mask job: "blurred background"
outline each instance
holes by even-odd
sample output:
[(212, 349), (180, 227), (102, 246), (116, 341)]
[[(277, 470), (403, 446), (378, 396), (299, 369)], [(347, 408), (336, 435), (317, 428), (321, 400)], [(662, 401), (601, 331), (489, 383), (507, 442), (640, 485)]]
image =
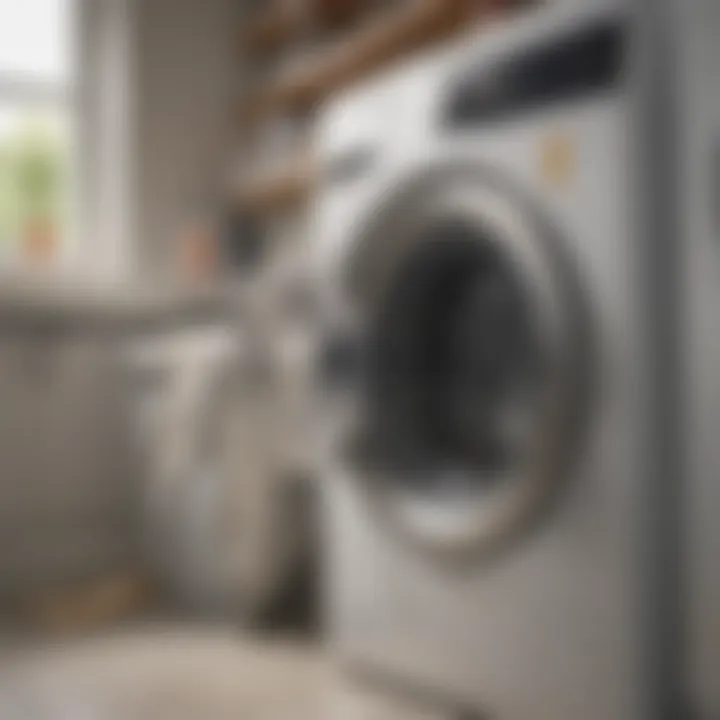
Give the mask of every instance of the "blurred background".
[[(322, 305), (324, 259), (317, 263), (318, 226), (355, 234), (365, 204), (382, 184), (349, 191), (344, 184), (374, 165), (365, 140), (383, 137), (381, 162), (406, 146), (399, 124), (420, 128), (426, 79), (448, 58), (499, 28), (521, 27), (543, 5), (583, 6), (582, 0), (118, 0), (0, 0), (0, 717), (4, 720), (285, 719), (418, 717), (399, 704), (361, 713), (339, 708), (355, 690), (344, 689), (328, 630), (323, 556), (336, 545), (359, 559), (335, 577), (337, 595), (360, 620), (347, 635), (361, 649), (366, 626), (389, 627), (395, 612), (410, 619), (411, 657), (434, 654), (411, 625), (426, 626), (409, 581), (392, 600), (393, 577), (418, 571), (414, 559), (399, 561), (401, 572), (373, 573), (384, 546), (343, 532), (339, 510), (331, 539), (325, 536), (318, 445), (318, 368), (342, 383), (355, 350), (346, 338), (328, 348), (323, 330), (335, 309)], [(537, 159), (499, 135), (497, 157), (525, 155), (548, 204), (564, 219), (605, 206), (581, 203), (597, 189), (582, 171), (581, 147), (601, 171), (623, 153), (603, 153), (591, 127), (550, 116)], [(505, 98), (498, 92), (457, 107), (458, 119), (527, 90), (531, 102), (605, 80), (593, 60), (575, 76), (548, 62), (499, 80), (516, 88)], [(458, 613), (441, 592), (429, 594), (451, 619), (475, 604), (460, 580)], [(473, 494), (450, 476), (431, 498)], [(425, 158), (425, 140), (418, 134), (409, 153)], [(487, 717), (530, 720), (512, 712)], [(482, 717), (459, 712), (443, 720)], [(569, 191), (577, 177), (579, 202)]]

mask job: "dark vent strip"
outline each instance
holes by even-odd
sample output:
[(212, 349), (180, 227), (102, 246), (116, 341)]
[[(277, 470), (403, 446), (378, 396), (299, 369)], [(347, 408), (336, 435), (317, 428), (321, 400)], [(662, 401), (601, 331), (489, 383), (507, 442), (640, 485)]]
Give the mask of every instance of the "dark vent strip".
[(444, 125), (451, 127), (463, 127), (507, 118), (513, 115), (596, 94), (614, 88), (621, 78), (623, 59), (623, 44), (624, 26), (620, 19), (602, 21), (556, 37), (489, 64), (485, 61), (466, 70), (451, 91), (443, 118)]

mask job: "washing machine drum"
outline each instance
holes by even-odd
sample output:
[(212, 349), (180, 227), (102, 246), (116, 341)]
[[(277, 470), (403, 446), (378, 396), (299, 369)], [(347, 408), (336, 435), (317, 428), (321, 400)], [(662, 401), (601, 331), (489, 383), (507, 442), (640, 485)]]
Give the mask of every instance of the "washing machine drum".
[(436, 549), (491, 548), (529, 526), (567, 472), (567, 460), (574, 454), (587, 387), (587, 324), (583, 294), (565, 244), (516, 191), (484, 173), (456, 168), (429, 173), (393, 198), (362, 233), (350, 262), (349, 294), (358, 323), (358, 358), (354, 388), (358, 407), (357, 420), (343, 449), (354, 472), (376, 505), (394, 526)]

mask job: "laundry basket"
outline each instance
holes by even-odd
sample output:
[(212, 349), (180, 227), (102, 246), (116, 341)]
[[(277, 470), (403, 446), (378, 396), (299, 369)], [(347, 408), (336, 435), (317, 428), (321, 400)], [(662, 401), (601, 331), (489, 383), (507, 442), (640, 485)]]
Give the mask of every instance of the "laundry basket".
[(299, 462), (294, 447), (296, 421), (292, 415), (291, 391), (268, 341), (274, 333), (244, 306), (231, 323), (218, 319), (200, 326), (170, 328), (136, 345), (133, 362), (137, 372), (151, 380), (153, 401), (145, 406), (146, 448), (152, 473), (146, 491), (144, 536), (148, 559), (170, 596), (198, 613), (227, 616), (243, 624), (260, 624), (276, 618), (289, 593), (304, 587), (313, 552), (312, 533), (312, 492), (306, 464)]

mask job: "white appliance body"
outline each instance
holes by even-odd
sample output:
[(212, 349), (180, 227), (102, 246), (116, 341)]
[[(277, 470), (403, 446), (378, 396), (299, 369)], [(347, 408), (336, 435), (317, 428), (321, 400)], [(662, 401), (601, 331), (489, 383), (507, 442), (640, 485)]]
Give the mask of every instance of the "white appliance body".
[[(672, 484), (676, 478), (654, 478), (659, 431), (653, 419), (664, 380), (656, 364), (658, 310), (649, 307), (656, 263), (649, 232), (654, 214), (643, 153), (649, 145), (641, 128), (653, 90), (643, 62), (648, 22), (619, 3), (547, 9), (441, 52), (338, 101), (326, 110), (320, 137), (330, 171), (317, 210), (317, 262), (326, 280), (331, 331), (353, 325), (363, 306), (391, 296), (394, 245), (400, 255), (422, 241), (404, 238), (455, 212), (505, 253), (538, 307), (536, 333), (548, 333), (550, 375), (573, 374), (579, 362), (584, 383), (552, 397), (556, 404), (574, 403), (579, 434), (557, 424), (554, 451), (569, 454), (563, 470), (545, 468), (542, 452), (533, 463), (510, 464), (497, 491), (447, 479), (440, 470), (417, 470), (431, 477), (421, 489), (385, 468), (379, 474), (357, 463), (343, 445), (342, 430), (352, 427), (363, 385), (354, 376), (343, 390), (354, 410), (329, 423), (334, 434), (325, 457), (328, 606), (332, 647), (347, 666), (431, 696), (460, 712), (508, 720), (636, 720), (656, 717), (680, 700), (673, 666), (659, 656), (680, 651), (667, 605), (658, 609), (653, 597), (674, 578), (675, 567), (663, 568), (657, 543), (665, 512), (655, 483)], [(486, 89), (466, 102), (458, 101), (459, 88), (475, 68), (501, 68), (494, 77), (501, 86), (527, 76), (526, 56), (543, 70), (543, 47), (579, 50), (600, 26), (608, 43), (600, 53), (621, 49), (622, 65), (612, 82), (586, 93), (559, 82), (568, 95), (558, 100), (521, 84), (514, 90), (531, 94), (529, 105)], [(718, 591), (709, 566), (718, 541), (710, 529), (717, 492), (710, 448), (698, 447), (702, 492), (693, 496), (692, 512), (706, 521), (693, 536), (701, 562), (693, 565), (695, 636), (693, 673), (707, 713), (718, 706), (712, 679), (719, 642), (702, 638)], [(694, 353), (697, 425), (717, 416), (719, 405), (706, 396), (719, 359), (703, 348), (711, 341), (706, 315), (694, 314), (693, 338), (703, 351)], [(692, 304), (708, 306), (704, 292), (720, 292), (708, 254), (708, 227), (696, 228), (694, 252), (711, 275), (692, 296)], [(363, 276), (366, 287), (349, 300), (345, 281), (367, 245), (383, 248)], [(363, 160), (335, 178), (336, 160), (359, 156)], [(552, 427), (553, 411), (533, 417), (536, 439), (545, 418)], [(351, 116), (367, 134), (339, 132)], [(533, 491), (549, 479), (553, 493)], [(566, 346), (582, 344), (581, 352), (566, 354)], [(666, 547), (675, 550), (671, 527)], [(359, 345), (373, 335), (358, 332)], [(542, 240), (549, 227), (553, 241)]]

